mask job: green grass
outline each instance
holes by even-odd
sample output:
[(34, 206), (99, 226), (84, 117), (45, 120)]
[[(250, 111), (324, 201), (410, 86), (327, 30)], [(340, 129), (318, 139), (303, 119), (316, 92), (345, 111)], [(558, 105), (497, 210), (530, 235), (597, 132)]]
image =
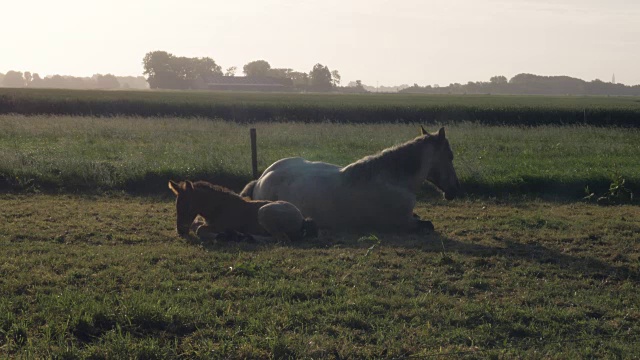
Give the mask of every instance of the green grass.
[[(111, 118), (0, 115), (0, 186), (12, 190), (41, 190), (61, 192), (80, 192), (127, 191), (134, 193), (165, 193), (168, 179), (207, 179), (239, 190), (251, 177), (250, 162), (249, 125), (200, 119), (115, 117)], [(586, 186), (600, 194), (604, 193), (617, 174), (626, 179), (626, 186), (637, 194), (640, 189), (640, 172), (637, 161), (640, 156), (640, 134), (637, 129), (605, 128), (584, 126), (490, 127), (469, 123), (447, 125), (447, 134), (455, 154), (455, 167), (467, 196), (533, 195), (551, 198), (580, 199)], [(259, 169), (263, 169), (280, 158), (297, 156), (344, 165), (393, 145), (404, 142), (418, 135), (418, 125), (392, 124), (351, 125), (341, 124), (260, 123), (253, 125), (257, 128)]]
[(131, 116), (168, 116), (217, 118), (242, 122), (281, 121), (319, 122), (330, 121), (348, 123), (381, 123), (396, 122), (423, 123), (468, 121), (497, 125), (587, 124), (601, 126), (613, 126), (639, 127), (638, 118), (640, 111), (640, 99), (636, 97), (570, 96), (517, 96), (471, 95), (371, 94), (332, 94), (262, 93), (196, 91), (112, 91), (37, 89), (0, 89), (0, 114), (15, 113), (28, 115), (41, 114), (104, 116), (126, 115)]
[(434, 221), (438, 234), (405, 236), (389, 234), (336, 234), (323, 232), (318, 240), (296, 244), (279, 244), (264, 240), (256, 243), (201, 243), (177, 238), (174, 231), (175, 215), (171, 197), (4, 195), (0, 199), (0, 357), (31, 358), (408, 358), (441, 357), (502, 358), (629, 358), (640, 352), (640, 304), (638, 297), (640, 274), (640, 208), (633, 206), (602, 207), (585, 204), (555, 204), (538, 201), (528, 202), (466, 201), (418, 203), (417, 214)]
[[(602, 194), (616, 174), (626, 178), (628, 187), (638, 193), (640, 146), (638, 129), (582, 126), (489, 127), (471, 123), (448, 124), (446, 130), (455, 154), (455, 166), (467, 196), (453, 202), (435, 199), (426, 185), (415, 210), (422, 218), (432, 220), (438, 233), (412, 235), (322, 232), (318, 240), (284, 245), (265, 239), (252, 243), (203, 242), (176, 237), (173, 198), (166, 186), (168, 179), (207, 179), (239, 189), (250, 177), (249, 125), (193, 118), (161, 117), (89, 117), (0, 115), (0, 239), (0, 358), (110, 359), (115, 358), (425, 358), (434, 357), (500, 358), (628, 358), (640, 353), (640, 241), (640, 207), (631, 205), (605, 207), (568, 200), (580, 199), (585, 184)], [(364, 125), (348, 124), (256, 123), (260, 169), (283, 157), (299, 156), (343, 165), (418, 135), (418, 125), (390, 124)]]

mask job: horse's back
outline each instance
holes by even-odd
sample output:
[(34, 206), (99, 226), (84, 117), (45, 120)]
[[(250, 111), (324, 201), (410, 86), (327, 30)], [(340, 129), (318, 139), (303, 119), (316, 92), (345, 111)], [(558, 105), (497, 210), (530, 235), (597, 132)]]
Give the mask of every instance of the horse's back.
[(317, 205), (322, 202), (322, 198), (333, 191), (339, 182), (339, 166), (322, 162), (312, 162), (299, 158), (287, 158), (278, 161), (265, 170), (254, 186), (252, 199), (261, 199), (274, 201), (281, 200), (290, 202), (299, 208), (305, 216), (317, 216)]
[(340, 168), (336, 165), (323, 162), (313, 161), (309, 161), (301, 157), (290, 157), (281, 159), (275, 162), (266, 169), (261, 176), (261, 178), (269, 173), (276, 171), (285, 172), (291, 174), (303, 172), (326, 171), (338, 171)]
[(271, 201), (280, 200), (290, 201), (285, 194), (293, 192), (296, 193), (301, 191), (307, 193), (308, 189), (322, 191), (324, 186), (336, 181), (339, 174), (340, 167), (335, 165), (322, 162), (311, 162), (299, 157), (282, 159), (269, 166), (263, 173), (254, 186), (252, 198), (256, 199), (273, 200)]

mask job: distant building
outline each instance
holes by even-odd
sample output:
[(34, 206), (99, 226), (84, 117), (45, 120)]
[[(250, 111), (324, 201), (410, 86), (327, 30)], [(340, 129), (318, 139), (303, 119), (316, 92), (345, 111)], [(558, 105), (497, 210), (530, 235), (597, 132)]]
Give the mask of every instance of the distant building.
[(293, 83), (291, 79), (283, 78), (264, 77), (224, 76), (207, 76), (209, 77), (199, 78), (194, 82), (193, 88), (201, 90), (218, 90), (241, 91), (269, 91), (284, 92), (293, 91)]

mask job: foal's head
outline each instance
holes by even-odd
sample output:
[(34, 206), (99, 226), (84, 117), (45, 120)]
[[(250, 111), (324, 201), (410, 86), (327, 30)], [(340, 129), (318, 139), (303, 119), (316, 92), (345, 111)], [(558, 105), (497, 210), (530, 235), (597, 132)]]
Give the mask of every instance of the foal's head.
[(176, 227), (178, 235), (183, 236), (188, 235), (190, 226), (195, 218), (198, 214), (194, 209), (193, 203), (195, 190), (192, 181), (185, 181), (178, 183), (174, 181), (170, 180), (168, 184), (169, 188), (176, 196), (176, 204), (177, 220)]
[(422, 135), (426, 137), (431, 146), (428, 147), (429, 155), (424, 157), (429, 164), (429, 169), (427, 173), (427, 180), (444, 192), (445, 199), (450, 200), (454, 199), (459, 192), (460, 186), (453, 164), (453, 153), (448, 141), (445, 136), (445, 131), (443, 127), (435, 134), (430, 134), (421, 126)]

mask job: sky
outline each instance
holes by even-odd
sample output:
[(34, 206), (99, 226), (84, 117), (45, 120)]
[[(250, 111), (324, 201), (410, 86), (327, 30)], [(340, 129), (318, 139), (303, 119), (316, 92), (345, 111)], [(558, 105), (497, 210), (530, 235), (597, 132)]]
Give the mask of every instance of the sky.
[(186, 57), (211, 57), (224, 69), (235, 66), (241, 71), (244, 64), (256, 60), (266, 60), (274, 68), (288, 68), (308, 73), (317, 62), (341, 73), (343, 86), (357, 79), (370, 86), (410, 84), (443, 86), (471, 81), (488, 81), (491, 76), (502, 75), (510, 78), (521, 72), (547, 76), (566, 75), (590, 81), (596, 79), (611, 81), (614, 73), (616, 82), (631, 85), (640, 84), (640, 0), (335, 0), (187, 0), (177, 1), (155, 0), (1, 0), (0, 5), (0, 32), (3, 36), (0, 51), (0, 73), (11, 70), (51, 75), (91, 76), (96, 73), (141, 76), (143, 71), (142, 59), (147, 52), (159, 50)]

